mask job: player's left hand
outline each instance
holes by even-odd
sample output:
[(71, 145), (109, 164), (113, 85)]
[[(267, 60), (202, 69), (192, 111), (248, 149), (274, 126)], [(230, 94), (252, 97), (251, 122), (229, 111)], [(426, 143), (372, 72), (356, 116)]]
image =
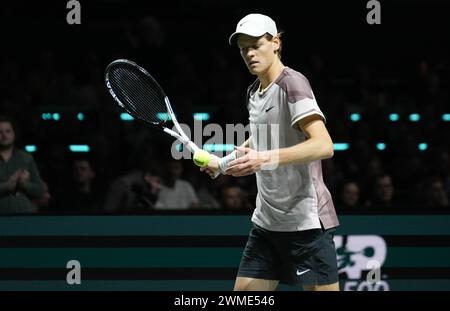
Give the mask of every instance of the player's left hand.
[(244, 154), (229, 163), (225, 173), (236, 177), (243, 176), (251, 175), (260, 170), (263, 165), (269, 161), (269, 159), (266, 153), (256, 151), (250, 148), (244, 147), (235, 147), (238, 153)]
[(219, 164), (218, 164), (220, 159), (219, 157), (213, 154), (210, 154), (210, 160), (207, 166), (199, 168), (201, 169), (199, 170), (206, 173), (212, 178), (213, 178), (217, 177), (219, 169)]

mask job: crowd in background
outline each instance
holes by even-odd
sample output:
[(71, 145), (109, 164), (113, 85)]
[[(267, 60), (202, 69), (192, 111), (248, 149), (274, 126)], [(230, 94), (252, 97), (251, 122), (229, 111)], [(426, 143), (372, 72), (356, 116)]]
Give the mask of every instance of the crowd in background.
[[(17, 53), (9, 53), (0, 60), (1, 115), (11, 117), (16, 124), (14, 145), (23, 151), (25, 145), (35, 145), (38, 149), (32, 154), (43, 186), (37, 192), (26, 195), (35, 208), (19, 210), (5, 206), (0, 198), (0, 213), (128, 212), (158, 210), (252, 210), (256, 194), (255, 176), (236, 178), (223, 175), (212, 181), (188, 160), (174, 160), (170, 155), (172, 138), (136, 121), (122, 122), (104, 85), (103, 70), (110, 61), (121, 57), (134, 60), (155, 74), (171, 99), (181, 122), (192, 125), (192, 112), (209, 112), (211, 119), (203, 123), (234, 124), (247, 124), (248, 114), (245, 105), (246, 88), (253, 80), (240, 60), (238, 51), (226, 46), (212, 46), (205, 49), (198, 43), (188, 46), (185, 39), (177, 37), (175, 29), (190, 24), (174, 25), (153, 16), (142, 16), (136, 20), (118, 25), (104, 22), (102, 28), (85, 29), (76, 35), (89, 37), (86, 42), (91, 42), (108, 27), (116, 31), (108, 47), (105, 40), (93, 47), (75, 48), (69, 56), (62, 47), (39, 45), (34, 47), (32, 55), (25, 49)], [(394, 59), (383, 59), (383, 65), (357, 60), (344, 72), (326, 51), (296, 56), (295, 35), (286, 35), (286, 64), (303, 73), (309, 80), (319, 103), (327, 118), (327, 127), (335, 143), (344, 141), (350, 145), (348, 150), (336, 151), (333, 158), (322, 161), (325, 182), (332, 193), (338, 210), (396, 210), (403, 211), (432, 208), (449, 208), (450, 182), (450, 123), (443, 120), (442, 115), (449, 112), (449, 72), (448, 55), (409, 56), (400, 67)], [(2, 196), (17, 196), (18, 173), (10, 180), (14, 172), (1, 169)], [(90, 153), (73, 154), (66, 148), (70, 144), (86, 144), (90, 146)], [(42, 120), (45, 112), (60, 112), (60, 120)], [(414, 123), (407, 118), (412, 113), (420, 114), (420, 120)], [(390, 113), (396, 113), (401, 117), (395, 123), (389, 119)], [(375, 148), (377, 142), (386, 143), (385, 151)], [(356, 122), (350, 119), (352, 112), (361, 116)], [(419, 150), (418, 143), (427, 143), (427, 150)], [(79, 112), (83, 113), (83, 121), (76, 118)], [(234, 52), (224, 52), (224, 47)], [(0, 125), (8, 120), (0, 119)]]

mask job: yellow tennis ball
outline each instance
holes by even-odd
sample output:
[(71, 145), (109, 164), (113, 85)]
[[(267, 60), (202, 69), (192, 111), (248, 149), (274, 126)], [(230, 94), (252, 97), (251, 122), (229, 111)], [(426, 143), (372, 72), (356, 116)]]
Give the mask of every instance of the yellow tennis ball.
[(202, 167), (207, 166), (211, 158), (209, 152), (208, 152), (204, 150), (198, 150), (198, 151), (194, 153), (193, 160), (196, 165), (200, 167)]

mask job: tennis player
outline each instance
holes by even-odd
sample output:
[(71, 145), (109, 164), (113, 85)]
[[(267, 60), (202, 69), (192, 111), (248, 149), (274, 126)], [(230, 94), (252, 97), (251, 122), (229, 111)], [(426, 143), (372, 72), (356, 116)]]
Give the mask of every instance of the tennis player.
[(275, 290), (279, 282), (301, 287), (305, 290), (339, 290), (336, 254), (333, 238), (334, 230), (339, 224), (331, 195), (323, 181), (321, 159), (333, 157), (333, 143), (325, 126), (325, 118), (317, 103), (309, 82), (302, 74), (284, 65), (281, 60), (281, 39), (275, 23), (270, 17), (259, 14), (250, 14), (239, 20), (235, 32), (229, 37), (229, 43), (237, 46), (248, 69), (257, 78), (247, 91), (247, 106), (249, 113), (251, 136), (243, 145), (227, 156), (218, 160), (211, 161), (205, 171), (211, 175), (218, 169), (227, 174), (238, 177), (256, 174), (258, 191), (255, 208), (252, 218), (253, 226), (243, 254), (235, 283), (234, 290)]

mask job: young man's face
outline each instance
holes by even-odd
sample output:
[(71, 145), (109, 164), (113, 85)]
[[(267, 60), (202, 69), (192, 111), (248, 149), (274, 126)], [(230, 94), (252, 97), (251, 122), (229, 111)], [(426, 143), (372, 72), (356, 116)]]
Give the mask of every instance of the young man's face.
[(344, 187), (342, 193), (341, 192), (342, 200), (347, 206), (354, 206), (358, 203), (359, 195), (359, 189), (356, 183), (347, 183)]
[(377, 179), (376, 184), (376, 189), (375, 189), (378, 199), (383, 202), (390, 202), (393, 197), (394, 191), (394, 189), (391, 178), (388, 176), (384, 176)]
[(11, 147), (14, 143), (15, 138), (15, 134), (11, 123), (9, 122), (0, 122), (0, 147), (2, 148), (6, 148)]
[(258, 76), (265, 73), (269, 68), (278, 56), (276, 52), (279, 48), (279, 41), (277, 37), (275, 37), (271, 40), (268, 40), (266, 36), (258, 37), (253, 37), (243, 34), (241, 34), (238, 39), (238, 46), (240, 50), (241, 55), (249, 70), (253, 74)]
[(89, 162), (84, 160), (79, 160), (74, 162), (73, 167), (73, 176), (76, 183), (82, 184), (90, 182), (95, 176), (95, 175)]
[(223, 190), (223, 199), (225, 204), (225, 208), (230, 209), (239, 209), (243, 207), (241, 193), (240, 189), (237, 187), (230, 187)]

